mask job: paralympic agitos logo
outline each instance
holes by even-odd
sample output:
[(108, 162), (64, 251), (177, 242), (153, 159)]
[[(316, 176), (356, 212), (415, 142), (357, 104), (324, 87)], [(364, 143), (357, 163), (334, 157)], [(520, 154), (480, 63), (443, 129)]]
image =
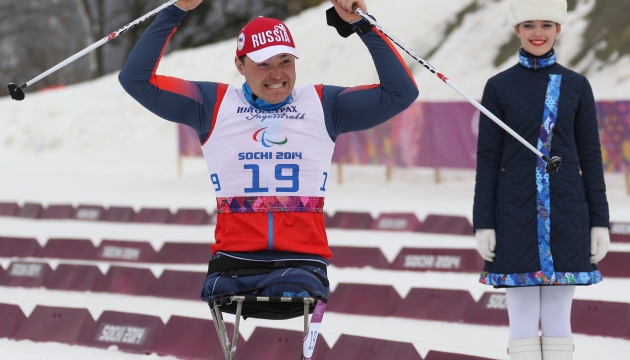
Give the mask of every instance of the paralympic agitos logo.
[(280, 141), (279, 142), (270, 140), (266, 138), (266, 132), (267, 126), (256, 131), (253, 136), (253, 140), (258, 141), (256, 142), (261, 142), (263, 146), (269, 148), (275, 145), (283, 145), (287, 143), (289, 139), (285, 136), (284, 140)]

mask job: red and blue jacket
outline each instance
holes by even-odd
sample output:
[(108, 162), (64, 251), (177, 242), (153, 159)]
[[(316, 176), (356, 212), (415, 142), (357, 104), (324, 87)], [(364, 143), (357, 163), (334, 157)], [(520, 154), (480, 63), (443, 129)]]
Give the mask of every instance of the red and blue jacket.
[[(158, 65), (170, 38), (175, 32), (186, 12), (175, 6), (170, 6), (160, 13), (135, 46), (119, 75), (120, 84), (132, 97), (151, 112), (169, 121), (187, 125), (195, 129), (202, 144), (209, 138), (213, 123), (225, 86), (216, 82), (189, 81), (157, 74)], [(372, 56), (379, 78), (379, 84), (350, 87), (343, 87), (327, 85), (319, 86), (327, 131), (333, 142), (342, 133), (364, 130), (377, 126), (406, 109), (418, 97), (418, 90), (411, 73), (392, 43), (377, 29), (360, 36)], [(320, 212), (315, 222), (312, 213), (279, 212), (273, 214), (273, 229), (269, 228), (268, 213), (223, 214), (218, 218), (215, 233), (216, 244), (212, 248), (212, 252), (223, 251), (247, 252), (268, 250), (268, 238), (273, 235), (277, 244), (282, 244), (282, 250), (318, 255), (330, 259), (331, 253), (327, 246), (323, 216)], [(225, 228), (228, 214), (230, 224), (239, 223), (240, 230), (226, 235)], [(318, 239), (312, 244), (326, 244), (309, 246), (309, 242), (293, 240), (311, 237)]]

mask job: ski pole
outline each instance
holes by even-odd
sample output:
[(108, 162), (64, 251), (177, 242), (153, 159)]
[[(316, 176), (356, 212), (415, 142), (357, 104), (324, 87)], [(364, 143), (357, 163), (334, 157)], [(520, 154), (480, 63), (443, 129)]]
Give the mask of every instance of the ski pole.
[(165, 8), (177, 2), (179, 0), (169, 0), (168, 2), (139, 18), (131, 22), (86, 48), (75, 54), (41, 74), (19, 86), (13, 83), (8, 84), (8, 92), (13, 99), (19, 101), (23, 100), (25, 97), (24, 89), (29, 86), (47, 76), (62, 68), (101, 46), (110, 41), (158, 13)]
[(550, 158), (543, 154), (525, 140), (502, 121), (455, 84), (412, 50), (381, 26), (373, 19), (366, 14), (358, 7), (354, 12), (379, 30), (397, 45), (417, 61), (424, 67), (439, 78), (479, 110), (489, 117), (489, 118), (515, 138), (547, 163), (545, 170), (548, 175), (556, 172), (560, 166), (562, 159), (557, 156)]

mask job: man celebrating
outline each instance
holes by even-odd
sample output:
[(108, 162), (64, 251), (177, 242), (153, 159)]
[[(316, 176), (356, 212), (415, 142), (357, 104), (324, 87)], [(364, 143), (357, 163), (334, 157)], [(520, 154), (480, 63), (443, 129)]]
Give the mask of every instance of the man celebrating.
[[(211, 248), (214, 259), (225, 255), (234, 257), (276, 259), (281, 253), (291, 258), (315, 260), (325, 264), (332, 254), (329, 250), (322, 211), (330, 166), (336, 138), (342, 133), (369, 129), (386, 121), (407, 108), (418, 97), (418, 90), (410, 72), (388, 39), (351, 10), (356, 6), (368, 13), (364, 0), (330, 0), (335, 8), (328, 11), (329, 22), (345, 37), (356, 31), (371, 53), (381, 84), (346, 88), (326, 85), (310, 85), (295, 88), (297, 50), (289, 29), (279, 20), (260, 17), (249, 22), (238, 35), (235, 62), (236, 67), (246, 80), (242, 87), (213, 82), (197, 82), (156, 75), (156, 71), (165, 46), (187, 12), (198, 6), (204, 0), (181, 0), (160, 13), (135, 46), (119, 76), (120, 83), (130, 95), (150, 111), (167, 120), (191, 126), (199, 135), (211, 180), (216, 192), (218, 213), (214, 244)], [(240, 290), (257, 284), (229, 283), (223, 290)]]

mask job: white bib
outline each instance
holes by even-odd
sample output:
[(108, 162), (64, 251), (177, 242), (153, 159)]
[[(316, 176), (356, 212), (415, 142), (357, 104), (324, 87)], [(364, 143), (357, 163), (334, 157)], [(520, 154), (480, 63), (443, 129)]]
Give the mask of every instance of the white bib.
[(334, 145), (327, 131), (321, 101), (313, 85), (293, 89), (291, 102), (279, 109), (272, 111), (264, 111), (255, 109), (246, 101), (242, 90), (229, 86), (220, 105), (212, 132), (202, 149), (219, 204), (224, 199), (247, 197), (252, 209), (243, 209), (239, 212), (262, 211), (310, 211), (287, 206), (271, 209), (267, 206), (256, 207), (253, 198), (259, 198), (258, 203), (280, 202), (286, 204), (292, 200), (286, 198), (301, 198), (300, 204), (313, 203), (306, 198), (324, 198)]

